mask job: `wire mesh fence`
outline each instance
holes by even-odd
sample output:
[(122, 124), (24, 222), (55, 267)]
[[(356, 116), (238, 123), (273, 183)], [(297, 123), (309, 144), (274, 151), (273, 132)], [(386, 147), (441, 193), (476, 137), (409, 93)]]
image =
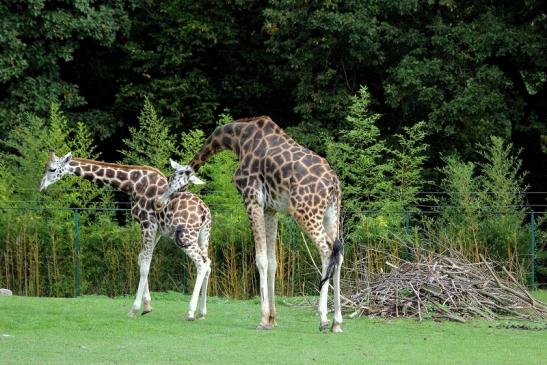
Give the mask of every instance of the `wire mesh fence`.
[[(37, 202), (10, 202), (0, 207), (2, 230), (0, 234), (0, 286), (9, 287), (17, 293), (29, 295), (68, 296), (88, 294), (120, 295), (134, 293), (138, 280), (138, 266), (137, 259), (141, 246), (140, 230), (137, 223), (130, 217), (131, 201), (118, 204), (114, 207), (58, 207), (44, 206)], [(370, 263), (370, 271), (386, 270), (381, 252), (395, 253), (403, 257), (407, 253), (387, 238), (394, 227), (409, 243), (439, 245), (428, 237), (428, 228), (442, 221), (446, 226), (447, 242), (470, 255), (484, 248), (473, 246), (475, 222), (460, 222), (456, 228), (449, 228), (452, 223), (441, 218), (451, 210), (462, 210), (466, 208), (444, 205), (430, 205), (395, 211), (373, 210), (344, 210), (342, 216), (344, 223), (345, 265), (351, 268), (352, 262), (366, 257)], [(254, 250), (251, 231), (246, 217), (235, 214), (226, 206), (210, 204), (214, 219), (210, 250), (213, 268), (209, 294), (244, 298), (255, 295), (258, 281), (254, 263)], [(481, 207), (480, 217), (489, 224), (508, 225), (518, 222), (519, 230), (508, 230), (508, 235), (517, 233), (518, 237), (492, 237), (501, 241), (500, 249), (507, 250), (508, 265), (519, 272), (531, 287), (537, 287), (537, 255), (544, 247), (542, 224), (546, 214), (542, 205), (513, 207)], [(316, 250), (310, 249), (301, 231), (291, 218), (280, 218), (277, 254), (278, 261), (277, 290), (282, 295), (296, 295), (315, 291), (319, 275), (312, 263), (320, 261)], [(175, 290), (187, 292), (195, 274), (191, 261), (171, 243), (160, 243), (155, 251), (150, 276), (152, 290)]]

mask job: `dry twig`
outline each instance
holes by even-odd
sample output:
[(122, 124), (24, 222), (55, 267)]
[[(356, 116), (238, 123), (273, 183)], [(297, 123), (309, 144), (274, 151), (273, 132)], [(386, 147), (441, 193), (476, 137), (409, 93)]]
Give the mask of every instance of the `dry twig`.
[[(496, 265), (481, 256), (481, 262), (473, 263), (453, 251), (443, 255), (431, 252), (423, 255), (414, 251), (415, 263), (399, 259), (398, 265), (385, 262), (392, 271), (375, 275), (364, 283), (350, 283), (345, 291), (353, 294), (347, 295), (343, 304), (346, 309), (353, 312), (352, 316), (363, 315), (379, 315), (385, 317), (417, 317), (420, 321), (425, 315), (435, 319), (441, 317), (461, 322), (473, 317), (479, 317), (487, 319), (497, 319), (501, 315), (507, 315), (523, 319), (547, 319), (547, 306), (532, 297), (507, 269), (502, 267), (503, 278), (495, 270)], [(367, 267), (361, 263), (354, 266), (358, 268)]]

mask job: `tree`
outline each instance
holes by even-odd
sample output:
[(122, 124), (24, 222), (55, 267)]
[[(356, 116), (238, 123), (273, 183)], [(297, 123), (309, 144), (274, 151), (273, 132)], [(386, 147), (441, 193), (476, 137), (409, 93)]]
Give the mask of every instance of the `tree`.
[[(465, 158), (475, 158), (476, 144), (486, 144), (490, 135), (515, 140), (517, 146), (524, 147), (525, 164), (532, 156), (542, 172), (547, 166), (547, 155), (540, 150), (545, 144), (545, 120), (547, 108), (547, 61), (543, 55), (547, 53), (547, 37), (544, 7), (540, 1), (518, 2), (461, 1), (419, 2), (413, 0), (376, 2), (362, 1), (295, 2), (287, 0), (272, 1), (264, 12), (268, 50), (282, 61), (271, 66), (291, 95), (291, 105), (302, 120), (335, 130), (344, 128), (345, 112), (359, 86), (366, 83), (371, 93), (372, 108), (383, 115), (380, 129), (390, 135), (423, 120), (430, 132), (428, 140), (433, 156), (458, 152)], [(440, 166), (441, 160), (435, 159), (432, 163)]]
[(478, 260), (480, 254), (488, 254), (519, 268), (519, 253), (522, 254), (528, 244), (528, 228), (525, 223), (525, 198), (522, 193), (526, 188), (524, 184), (519, 155), (514, 153), (511, 144), (506, 144), (500, 137), (491, 137), (489, 145), (480, 146), (480, 151), (483, 161), (478, 164), (463, 161), (459, 158), (451, 156), (445, 158), (446, 165), (440, 170), (444, 176), (441, 185), (446, 192), (441, 218), (437, 223), (438, 227), (439, 243), (456, 248), (461, 252)]
[(169, 126), (178, 132), (198, 128), (211, 128), (224, 107), (228, 107), (240, 116), (271, 113), (270, 105), (277, 101), (281, 105), (281, 99), (270, 97), (273, 84), (267, 67), (269, 56), (264, 50), (261, 12), (264, 6), (259, 2), (228, 2), (220, 0), (205, 2), (168, 0), (170, 1), (143, 1), (130, 13), (133, 24), (130, 40), (124, 44), (126, 75), (121, 82), (121, 89), (117, 96), (119, 108), (130, 112), (136, 108), (135, 102), (145, 96), (152, 98), (160, 114), (164, 115)]
[(273, 1), (264, 12), (265, 19), (264, 30), (269, 36), (266, 42), (269, 52), (281, 61), (271, 65), (272, 71), (288, 91), (289, 99), (294, 110), (304, 122), (319, 121), (321, 125), (331, 129), (339, 128), (347, 109), (351, 102), (351, 96), (358, 92), (360, 84), (376, 85), (370, 66), (375, 63), (383, 56), (379, 46), (378, 24), (373, 11), (374, 6), (368, 3), (355, 1), (297, 2), (287, 0)]
[(420, 123), (404, 129), (404, 133), (396, 135), (395, 143), (389, 143), (381, 136), (378, 125), (381, 116), (369, 110), (370, 96), (366, 88), (361, 86), (359, 93), (353, 97), (346, 121), (349, 129), (340, 131), (337, 141), (327, 141), (327, 156), (342, 182), (344, 199), (343, 205), (347, 211), (346, 222), (356, 222), (355, 228), (356, 236), (369, 235), (372, 229), (377, 234), (387, 235), (389, 231), (402, 228), (404, 212), (418, 211), (415, 205), (421, 200), (416, 194), (424, 185), (424, 165), (428, 146), (424, 141), (426, 137), (425, 124)]
[(146, 97), (143, 108), (139, 116), (139, 127), (129, 127), (131, 137), (123, 140), (128, 149), (121, 150), (125, 163), (135, 165), (147, 165), (156, 167), (165, 172), (169, 171), (169, 158), (175, 158), (178, 154), (175, 145), (176, 136), (171, 133), (164, 118), (158, 115), (154, 107), (148, 98)]
[(7, 1), (0, 4), (0, 79), (0, 125), (3, 135), (18, 123), (18, 117), (25, 112), (30, 112), (43, 117), (47, 115), (51, 102), (58, 102), (64, 109), (72, 109), (86, 105), (86, 99), (80, 94), (79, 85), (71, 81), (66, 71), (81, 46), (87, 42), (102, 47), (111, 47), (119, 35), (127, 31), (129, 23), (122, 2), (96, 1), (97, 2), (81, 1), (76, 2), (64, 1), (52, 3), (41, 1)]
[(78, 123), (76, 128), (71, 128), (69, 120), (60, 109), (59, 105), (52, 103), (50, 107), (50, 115), (48, 123), (32, 114), (26, 114), (22, 123), (11, 130), (3, 144), (5, 151), (2, 155), (2, 160), (6, 162), (0, 174), (0, 180), (9, 182), (9, 201), (25, 201), (34, 204), (41, 201), (47, 205), (69, 207), (73, 206), (82, 207), (91, 207), (101, 204), (106, 207), (111, 201), (111, 197), (107, 190), (81, 178), (69, 176), (57, 182), (55, 186), (49, 188), (47, 194), (38, 192), (38, 185), (44, 173), (44, 165), (47, 160), (49, 151), (53, 151), (60, 156), (72, 151), (76, 157), (87, 158), (97, 158), (97, 154), (90, 133), (82, 123)]
[(350, 107), (346, 122), (349, 128), (340, 131), (338, 141), (331, 140), (327, 144), (327, 158), (341, 180), (344, 194), (345, 207), (351, 210), (362, 210), (371, 209), (374, 202), (379, 200), (390, 189), (385, 178), (388, 171), (392, 170), (392, 162), (384, 160), (387, 150), (385, 143), (380, 135), (380, 131), (376, 124), (381, 116), (369, 110), (370, 100), (370, 95), (365, 87), (362, 87), (357, 95), (352, 98), (353, 102)]

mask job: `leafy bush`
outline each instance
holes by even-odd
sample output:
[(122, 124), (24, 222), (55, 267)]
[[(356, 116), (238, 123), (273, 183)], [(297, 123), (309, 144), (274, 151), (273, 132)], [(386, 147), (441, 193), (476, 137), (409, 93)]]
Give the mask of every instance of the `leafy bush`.
[(518, 268), (523, 253), (527, 251), (529, 227), (526, 222), (525, 199), (522, 193), (525, 189), (521, 172), (521, 162), (518, 158), (518, 154), (512, 155), (512, 144), (506, 145), (501, 138), (492, 137), (489, 146), (481, 146), (479, 153), (485, 160), (478, 166), (471, 162), (464, 162), (455, 157), (445, 158), (446, 165), (441, 171), (444, 175), (442, 186), (448, 195), (443, 202), (445, 207), (437, 226), (439, 236), (444, 238), (441, 242), (454, 245), (462, 253), (478, 259), (480, 254), (488, 255), (508, 263), (511, 267)]
[[(87, 208), (79, 213), (80, 223), (84, 226), (89, 226), (101, 219), (112, 220), (111, 214), (106, 211), (96, 211), (92, 208), (100, 207), (107, 208), (112, 206), (111, 192), (76, 177), (66, 177), (43, 193), (38, 193), (38, 184), (44, 172), (44, 165), (48, 157), (48, 151), (53, 150), (60, 155), (72, 150), (81, 157), (95, 157), (94, 147), (90, 142), (90, 133), (83, 124), (77, 123), (74, 129), (70, 127), (67, 119), (56, 104), (51, 104), (49, 123), (31, 114), (23, 115), (20, 125), (12, 129), (4, 143), (6, 150), (1, 157), (4, 162), (0, 167), (0, 201), (4, 202), (0, 223), (2, 227), (0, 245), (5, 265), (10, 268), (0, 280), (18, 288), (19, 292), (60, 296), (73, 295), (75, 286), (74, 270), (76, 257), (75, 252), (73, 217), (72, 207)], [(39, 280), (46, 272), (45, 280)]]
[(350, 237), (355, 240), (366, 238), (381, 237), (386, 238), (390, 232), (402, 230), (405, 212), (416, 212), (414, 207), (418, 200), (416, 194), (424, 184), (423, 167), (427, 146), (424, 142), (426, 134), (424, 123), (418, 123), (411, 127), (405, 128), (403, 134), (397, 134), (395, 140), (389, 143), (382, 138), (377, 124), (381, 116), (368, 110), (370, 103), (370, 95), (365, 87), (361, 87), (359, 94), (353, 97), (346, 122), (348, 129), (340, 131), (337, 141), (327, 142), (327, 157), (342, 182), (344, 196), (343, 205), (348, 212), (345, 222), (350, 223)]
[(127, 148), (120, 151), (124, 157), (123, 161), (128, 164), (133, 165), (146, 165), (155, 167), (166, 173), (169, 169), (169, 157), (175, 157), (179, 154), (175, 148), (176, 136), (171, 133), (167, 124), (163, 118), (158, 115), (154, 107), (149, 99), (145, 98), (143, 109), (139, 116), (139, 124), (137, 128), (129, 127), (130, 137), (123, 140)]
[[(369, 111), (370, 97), (365, 87), (359, 93), (353, 98), (344, 129), (336, 136), (327, 138), (326, 149), (328, 159), (342, 181), (344, 215), (346, 269), (365, 259), (367, 272), (385, 270), (386, 254), (406, 258), (405, 241), (439, 250), (447, 246), (455, 248), (472, 259), (487, 254), (506, 262), (524, 278), (530, 259), (524, 259), (528, 241), (521, 163), (511, 146), (494, 136), (491, 143), (479, 148), (482, 163), (465, 162), (455, 156), (444, 157), (442, 187), (446, 197), (436, 200), (443, 205), (433, 217), (418, 208), (423, 199), (416, 194), (425, 186), (424, 167), (428, 146), (424, 141), (428, 133), (423, 123), (417, 123), (388, 140), (381, 137), (378, 125), (381, 116)], [(111, 191), (74, 176), (63, 179), (42, 194), (36, 190), (49, 149), (61, 154), (71, 151), (78, 157), (98, 158), (90, 132), (83, 123), (70, 123), (57, 105), (52, 104), (48, 122), (31, 114), (22, 115), (19, 125), (8, 132), (0, 162), (0, 266), (0, 285), (9, 287), (21, 294), (35, 295), (72, 296), (75, 292), (77, 263), (81, 264), (81, 293), (98, 293), (112, 295), (133, 294), (138, 280), (137, 256), (141, 248), (140, 227), (125, 213), (116, 216), (111, 209), (116, 208)], [(254, 243), (244, 205), (231, 177), (238, 164), (236, 156), (227, 151), (214, 155), (198, 173), (208, 183), (190, 188), (210, 206), (213, 216), (213, 226), (209, 253), (213, 264), (209, 294), (246, 298), (257, 292), (258, 279), (255, 266)], [(188, 162), (203, 145), (205, 133), (197, 129), (178, 135), (171, 132), (150, 101), (146, 99), (139, 120), (139, 128), (133, 128), (122, 152), (125, 162), (160, 167), (166, 172), (169, 156)], [(282, 294), (314, 293), (318, 275), (309, 258), (318, 262), (317, 252), (312, 248), (309, 252), (304, 237), (291, 217), (280, 216), (277, 253), (278, 259), (277, 289)], [(151, 290), (189, 290), (195, 275), (193, 264), (172, 242), (163, 239), (156, 248), (150, 274)], [(78, 211), (81, 251), (78, 257), (75, 236), (75, 207)], [(233, 119), (224, 113), (217, 124), (224, 124)], [(362, 243), (374, 249), (362, 251)], [(538, 239), (545, 242), (541, 231)]]

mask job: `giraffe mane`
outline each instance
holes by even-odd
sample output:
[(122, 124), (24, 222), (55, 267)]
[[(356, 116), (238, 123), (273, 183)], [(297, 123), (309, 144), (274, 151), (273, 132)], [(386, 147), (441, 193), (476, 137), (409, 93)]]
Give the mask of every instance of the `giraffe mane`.
[(270, 117), (266, 115), (261, 115), (263, 116), (259, 116), (242, 118), (233, 121), (235, 122), (239, 122), (243, 123), (250, 122), (260, 119), (267, 119), (271, 120), (271, 118)]
[(145, 170), (149, 171), (154, 172), (165, 178), (165, 175), (161, 171), (156, 168), (148, 166), (134, 165), (130, 165), (114, 163), (107, 162), (95, 160), (80, 158), (73, 158), (74, 161), (82, 162), (86, 163), (90, 163), (106, 167), (111, 167), (124, 169)]

